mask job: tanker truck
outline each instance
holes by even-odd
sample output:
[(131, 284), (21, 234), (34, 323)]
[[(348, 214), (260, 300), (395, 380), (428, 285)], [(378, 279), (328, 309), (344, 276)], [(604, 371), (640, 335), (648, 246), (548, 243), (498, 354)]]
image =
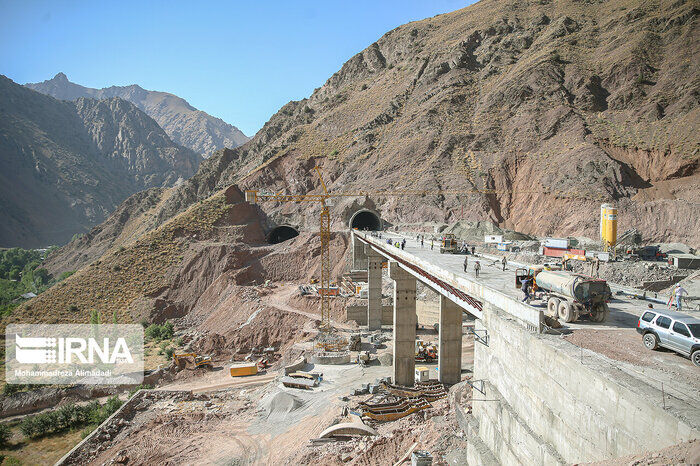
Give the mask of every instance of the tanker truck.
[(609, 308), (607, 302), (612, 296), (611, 291), (605, 280), (559, 270), (550, 270), (541, 266), (516, 270), (516, 286), (520, 289), (522, 281), (527, 277), (532, 280), (532, 290), (534, 295), (548, 304), (546, 314), (551, 317), (556, 317), (566, 322), (572, 322), (583, 316), (589, 316), (590, 320), (597, 323), (604, 322), (609, 314)]

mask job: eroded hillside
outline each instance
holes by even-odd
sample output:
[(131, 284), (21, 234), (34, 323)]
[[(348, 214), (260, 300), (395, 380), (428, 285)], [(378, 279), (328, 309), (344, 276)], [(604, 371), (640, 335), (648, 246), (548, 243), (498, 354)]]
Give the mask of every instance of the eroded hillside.
[[(154, 214), (158, 225), (200, 199), (236, 181), (244, 188), (303, 193), (319, 188), (311, 167), (320, 163), (330, 189), (347, 192), (410, 189), (457, 191), (464, 194), (432, 195), (417, 199), (372, 196), (336, 202), (333, 218), (339, 228), (359, 206), (375, 207), (391, 224), (427, 221), (486, 220), (527, 233), (597, 235), (599, 203), (610, 200), (619, 204), (621, 229), (638, 228), (647, 240), (683, 241), (700, 245), (698, 135), (700, 75), (698, 71), (698, 10), (692, 2), (678, 1), (661, 6), (655, 1), (618, 0), (604, 3), (482, 1), (463, 10), (404, 25), (390, 32), (351, 59), (309, 98), (283, 106), (248, 144), (233, 150), (223, 150), (203, 163), (198, 173), (175, 191)], [(264, 206), (274, 221), (315, 229), (317, 206)], [(493, 189), (493, 194), (469, 194), (473, 189)]]

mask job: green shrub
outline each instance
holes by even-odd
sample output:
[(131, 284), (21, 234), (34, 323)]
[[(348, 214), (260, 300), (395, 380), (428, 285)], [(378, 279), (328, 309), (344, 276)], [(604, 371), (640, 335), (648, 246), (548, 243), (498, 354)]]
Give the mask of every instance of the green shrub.
[(157, 341), (165, 340), (173, 338), (174, 328), (172, 322), (169, 321), (162, 325), (154, 324), (147, 327), (145, 331), (145, 337), (150, 340)]
[(15, 393), (26, 390), (30, 386), (26, 384), (12, 384), (6, 383), (3, 387), (2, 391), (2, 395), (5, 396), (10, 396)]
[(9, 444), (10, 439), (12, 435), (12, 433), (10, 427), (6, 424), (0, 424), (0, 448), (6, 448)]
[(123, 402), (113, 395), (103, 406), (97, 400), (83, 406), (72, 404), (63, 406), (53, 411), (48, 412), (29, 417), (24, 418), (19, 427), (22, 434), (29, 438), (38, 438), (72, 429), (76, 427), (88, 425), (92, 426), (92, 430), (104, 421), (121, 406)]
[(76, 272), (74, 271), (68, 271), (61, 273), (58, 278), (58, 281), (62, 281), (73, 275)]

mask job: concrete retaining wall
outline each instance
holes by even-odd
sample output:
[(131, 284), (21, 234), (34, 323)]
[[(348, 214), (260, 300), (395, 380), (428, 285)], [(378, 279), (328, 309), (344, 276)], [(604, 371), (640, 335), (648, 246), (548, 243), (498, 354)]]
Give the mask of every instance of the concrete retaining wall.
[(293, 363), (289, 365), (284, 367), (284, 372), (285, 376), (289, 375), (291, 373), (296, 372), (303, 369), (307, 362), (305, 357), (301, 356)]
[(333, 365), (346, 364), (350, 362), (350, 352), (320, 352), (314, 354), (309, 357), (309, 362), (313, 364), (326, 364)]
[(643, 451), (657, 450), (680, 442), (699, 437), (697, 408), (675, 399), (675, 408), (664, 410), (661, 405), (661, 393), (655, 388), (625, 374), (600, 355), (586, 350), (582, 360), (580, 349), (558, 337), (527, 332), (508, 315), (486, 306), (483, 321), (477, 320), (476, 329), (488, 329), (489, 346), (475, 343), (474, 380), (485, 380), (485, 396), (474, 389), (473, 412), (478, 421), (478, 436), (502, 464), (546, 464), (587, 462), (614, 458)]

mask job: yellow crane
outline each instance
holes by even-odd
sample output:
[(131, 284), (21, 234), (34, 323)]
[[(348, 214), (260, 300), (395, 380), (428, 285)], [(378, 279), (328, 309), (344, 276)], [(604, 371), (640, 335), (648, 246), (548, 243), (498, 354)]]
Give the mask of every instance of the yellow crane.
[(323, 192), (322, 194), (299, 194), (301, 195), (279, 193), (275, 194), (261, 194), (255, 190), (246, 190), (246, 201), (254, 203), (265, 201), (288, 202), (320, 202), (321, 206), (320, 221), (321, 259), (319, 289), (319, 294), (321, 298), (321, 329), (330, 329), (330, 305), (328, 295), (330, 291), (330, 278), (331, 272), (329, 244), (330, 246), (330, 214), (327, 203), (328, 199), (333, 196), (338, 196), (338, 194), (329, 194), (321, 174), (320, 169), (317, 165), (314, 169), (318, 175)]
[(521, 190), (517, 191), (489, 189), (445, 190), (447, 191), (415, 190), (341, 192), (329, 193), (319, 167), (315, 165), (314, 169), (317, 173), (323, 193), (317, 194), (287, 194), (279, 193), (273, 194), (261, 193), (257, 190), (245, 190), (245, 200), (252, 203), (267, 202), (321, 202), (320, 222), (321, 258), (319, 289), (319, 294), (321, 298), (321, 329), (330, 329), (330, 304), (328, 296), (330, 291), (330, 278), (331, 272), (329, 247), (330, 243), (330, 213), (328, 207), (328, 200), (332, 197), (393, 196), (461, 195), (470, 194), (486, 194), (529, 193), (548, 194), (568, 198), (588, 198), (578, 193), (547, 190)]

